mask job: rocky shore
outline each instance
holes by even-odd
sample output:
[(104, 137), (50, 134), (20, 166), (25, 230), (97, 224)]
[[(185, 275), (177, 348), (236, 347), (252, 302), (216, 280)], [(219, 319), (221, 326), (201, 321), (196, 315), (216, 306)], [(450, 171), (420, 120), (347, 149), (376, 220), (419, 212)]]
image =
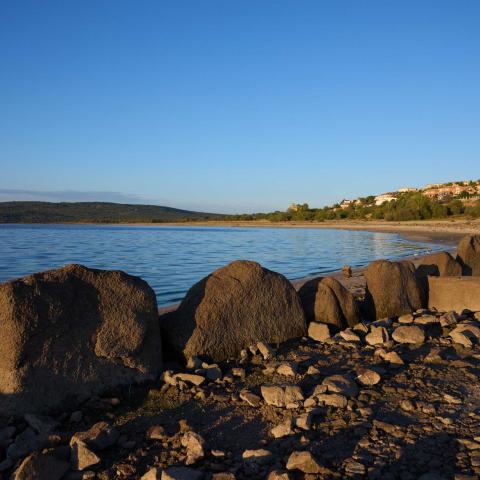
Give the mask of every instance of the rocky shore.
[(480, 236), (467, 236), (459, 244), (456, 258), (444, 251), (423, 258), (416, 263), (379, 260), (366, 267), (361, 281), (353, 275), (345, 283), (337, 278), (313, 279), (293, 287), (284, 277), (253, 262), (238, 261), (221, 268), (192, 287), (177, 310), (158, 317), (154, 293), (144, 281), (123, 273), (94, 270), (76, 265), (37, 274), (0, 285), (0, 321), (3, 337), (0, 347), (0, 479), (164, 479), (193, 480), (274, 479), (477, 479), (480, 474)]

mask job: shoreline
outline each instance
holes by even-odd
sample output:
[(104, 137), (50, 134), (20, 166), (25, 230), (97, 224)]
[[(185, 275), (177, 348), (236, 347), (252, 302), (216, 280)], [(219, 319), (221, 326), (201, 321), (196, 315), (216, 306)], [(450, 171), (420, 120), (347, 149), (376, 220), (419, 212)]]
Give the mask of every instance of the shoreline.
[(428, 220), (397, 222), (390, 222), (379, 220), (329, 220), (322, 222), (306, 221), (273, 222), (264, 220), (242, 221), (220, 221), (216, 220), (206, 221), (153, 223), (131, 223), (127, 222), (121, 223), (84, 223), (80, 222), (70, 223), (12, 223), (0, 224), (4, 226), (16, 225), (31, 226), (49, 225), (74, 226), (121, 227), (188, 227), (211, 228), (308, 228), (362, 231), (399, 234), (403, 239), (411, 241), (442, 244), (451, 246), (456, 245), (461, 237), (468, 234), (480, 234), (480, 219), (468, 219), (459, 218), (446, 220)]

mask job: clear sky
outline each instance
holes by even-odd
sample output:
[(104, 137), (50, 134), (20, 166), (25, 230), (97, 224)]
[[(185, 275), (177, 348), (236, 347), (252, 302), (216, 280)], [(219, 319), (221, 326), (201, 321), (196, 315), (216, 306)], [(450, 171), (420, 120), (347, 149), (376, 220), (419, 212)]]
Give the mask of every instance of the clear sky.
[(286, 209), (292, 201), (321, 206), (338, 200), (433, 182), (480, 177), (480, 0), (312, 0), (174, 0), (170, 1), (72, 0), (1, 0), (0, 9), (0, 199), (26, 199), (111, 200), (154, 203), (219, 212), (244, 212)]

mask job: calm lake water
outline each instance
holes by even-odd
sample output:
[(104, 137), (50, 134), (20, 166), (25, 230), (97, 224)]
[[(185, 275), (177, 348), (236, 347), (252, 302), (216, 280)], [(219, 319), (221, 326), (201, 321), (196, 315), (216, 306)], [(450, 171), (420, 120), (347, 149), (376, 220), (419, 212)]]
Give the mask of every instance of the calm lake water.
[(356, 267), (364, 266), (373, 260), (381, 258), (398, 259), (439, 249), (440, 245), (410, 242), (395, 234), (327, 229), (299, 228), (173, 227), (62, 225), (0, 225), (0, 282), (46, 269), (56, 268), (69, 263), (78, 263), (101, 269), (119, 269), (141, 277), (149, 283), (156, 293), (159, 305), (166, 305), (180, 301), (190, 286), (214, 270), (236, 259), (255, 260), (270, 269), (281, 273), (290, 279), (294, 279), (336, 271), (346, 264)]

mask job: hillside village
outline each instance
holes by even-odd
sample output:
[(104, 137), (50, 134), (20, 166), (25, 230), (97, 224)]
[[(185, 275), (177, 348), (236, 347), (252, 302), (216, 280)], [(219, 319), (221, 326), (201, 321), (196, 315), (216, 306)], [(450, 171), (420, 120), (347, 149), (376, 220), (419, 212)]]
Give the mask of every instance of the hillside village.
[(348, 208), (353, 205), (372, 205), (379, 206), (387, 202), (395, 201), (400, 195), (410, 193), (420, 193), (428, 198), (440, 201), (445, 201), (457, 198), (466, 203), (480, 199), (480, 180), (474, 181), (464, 181), (444, 183), (428, 184), (422, 188), (408, 187), (399, 188), (396, 192), (383, 193), (378, 195), (364, 198), (358, 198), (353, 200), (345, 199), (337, 206), (335, 204), (334, 207), (344, 209)]

